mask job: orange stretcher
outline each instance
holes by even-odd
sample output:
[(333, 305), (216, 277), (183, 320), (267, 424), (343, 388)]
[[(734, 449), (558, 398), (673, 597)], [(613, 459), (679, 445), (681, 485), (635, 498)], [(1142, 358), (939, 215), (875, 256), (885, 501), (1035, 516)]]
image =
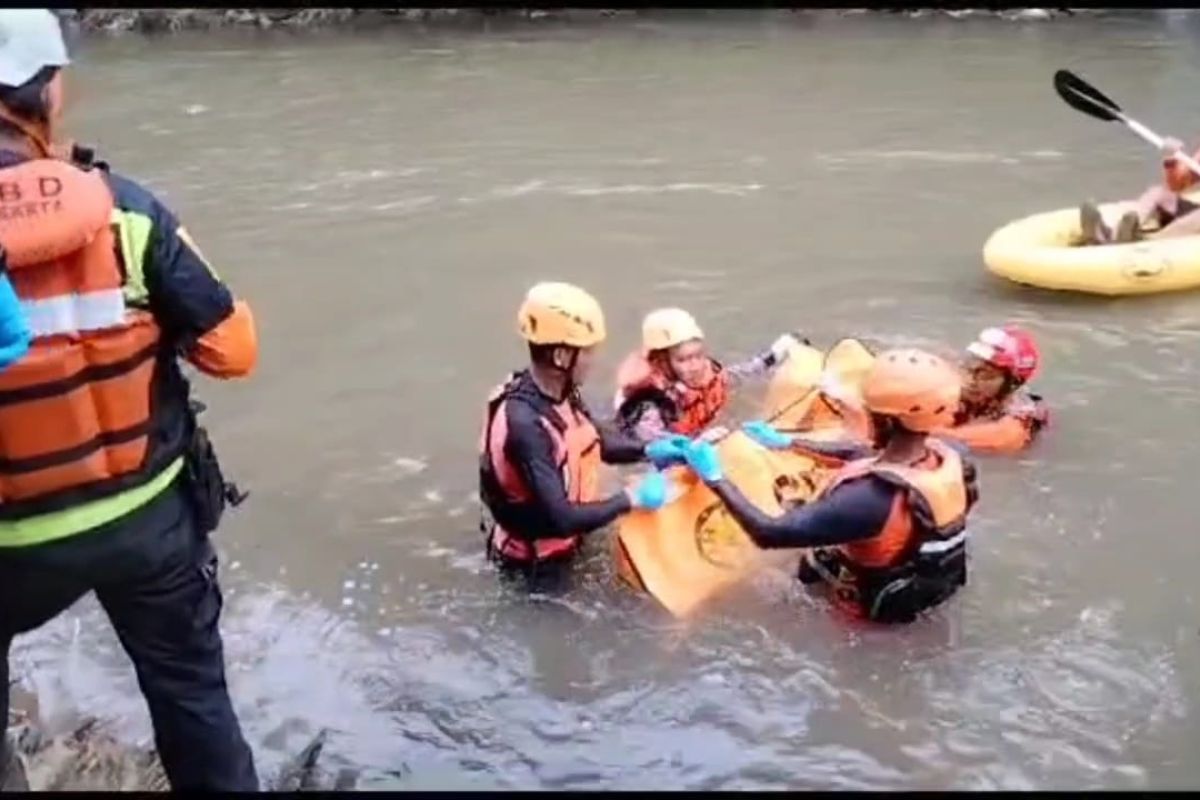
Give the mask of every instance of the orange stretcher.
[[(767, 553), (756, 546), (730, 516), (721, 502), (689, 469), (675, 466), (667, 472), (681, 493), (657, 511), (634, 511), (620, 520), (612, 549), (617, 573), (624, 582), (653, 596), (676, 617), (687, 617), (711, 599), (771, 562)], [(781, 430), (802, 432), (806, 438), (835, 440), (852, 435), (851, 408), (834, 400), (821, 387), (837, 386), (836, 396), (854, 396), (873, 360), (873, 354), (859, 341), (846, 338), (825, 353), (798, 342), (769, 382), (762, 416)], [(779, 514), (786, 508), (809, 501), (839, 466), (826, 459), (817, 459), (798, 451), (768, 451), (738, 430), (715, 443), (725, 472), (749, 499), (769, 514)]]

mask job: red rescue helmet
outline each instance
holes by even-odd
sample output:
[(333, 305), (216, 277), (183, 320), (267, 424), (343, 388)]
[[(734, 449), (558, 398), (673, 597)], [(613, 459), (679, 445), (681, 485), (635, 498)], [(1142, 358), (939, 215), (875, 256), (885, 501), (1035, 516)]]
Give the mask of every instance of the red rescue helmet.
[(1031, 334), (1015, 325), (1007, 325), (1002, 327), (989, 327), (980, 332), (976, 340), (967, 347), (969, 353), (996, 367), (1005, 371), (1022, 385), (1037, 373), (1040, 361), (1040, 352)]

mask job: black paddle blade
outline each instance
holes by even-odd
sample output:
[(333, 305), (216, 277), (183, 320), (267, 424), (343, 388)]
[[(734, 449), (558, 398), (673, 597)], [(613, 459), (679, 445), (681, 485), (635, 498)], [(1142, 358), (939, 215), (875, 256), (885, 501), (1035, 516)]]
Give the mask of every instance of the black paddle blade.
[(1068, 70), (1058, 70), (1054, 76), (1054, 86), (1060, 97), (1073, 108), (1088, 115), (1104, 121), (1118, 121), (1122, 114), (1120, 107), (1113, 101), (1090, 84)]

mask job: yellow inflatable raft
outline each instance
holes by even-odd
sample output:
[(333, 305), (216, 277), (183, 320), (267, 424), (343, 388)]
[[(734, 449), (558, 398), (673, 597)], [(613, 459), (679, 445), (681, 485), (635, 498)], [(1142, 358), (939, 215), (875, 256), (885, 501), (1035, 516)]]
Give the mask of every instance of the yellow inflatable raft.
[[(775, 554), (774, 558), (755, 546), (718, 499), (690, 470), (675, 467), (669, 473), (683, 493), (656, 512), (636, 511), (622, 518), (614, 542), (614, 559), (618, 575), (629, 585), (652, 595), (676, 617), (686, 617), (710, 599), (775, 559), (795, 559), (795, 554)], [(803, 429), (807, 438), (832, 439), (845, 437), (836, 414), (836, 407), (818, 387), (823, 381), (836, 381), (842, 389), (854, 393), (874, 358), (857, 340), (843, 340), (826, 354), (805, 345), (797, 345), (773, 377), (765, 401), (764, 416), (785, 431)], [(716, 444), (727, 476), (766, 513), (776, 514), (791, 504), (807, 502), (839, 465), (821, 462), (797, 452), (766, 450), (739, 431), (727, 436)]]
[[(1015, 282), (1049, 289), (1074, 291), (1106, 295), (1146, 294), (1181, 290), (1200, 286), (1200, 235), (1126, 244), (1080, 246), (1081, 234), (1078, 207), (1037, 214), (1011, 223), (993, 232), (984, 246), (983, 257), (989, 271)], [(1115, 221), (1130, 208), (1130, 203), (1111, 203), (1100, 207), (1106, 220)]]

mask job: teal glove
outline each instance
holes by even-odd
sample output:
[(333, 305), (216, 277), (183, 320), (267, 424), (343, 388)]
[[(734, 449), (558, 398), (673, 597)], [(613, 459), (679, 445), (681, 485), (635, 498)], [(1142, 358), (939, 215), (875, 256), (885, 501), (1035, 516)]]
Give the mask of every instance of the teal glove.
[(691, 442), (686, 451), (686, 458), (688, 466), (706, 483), (711, 483), (722, 480), (723, 474), (718, 453), (712, 443), (701, 441)]
[(761, 421), (746, 422), (742, 427), (743, 432), (750, 438), (765, 448), (779, 450), (788, 448), (794, 443), (792, 438), (780, 432), (767, 422)]
[(33, 337), (19, 300), (8, 276), (6, 259), (2, 249), (0, 249), (0, 371), (22, 358), (28, 351)]
[(687, 436), (677, 435), (669, 435), (653, 440), (644, 447), (644, 453), (657, 469), (661, 469), (674, 464), (683, 464), (686, 460), (685, 449), (690, 441)]
[(657, 510), (665, 503), (667, 492), (667, 479), (662, 473), (655, 471), (645, 476), (628, 492), (633, 508), (649, 510)]

